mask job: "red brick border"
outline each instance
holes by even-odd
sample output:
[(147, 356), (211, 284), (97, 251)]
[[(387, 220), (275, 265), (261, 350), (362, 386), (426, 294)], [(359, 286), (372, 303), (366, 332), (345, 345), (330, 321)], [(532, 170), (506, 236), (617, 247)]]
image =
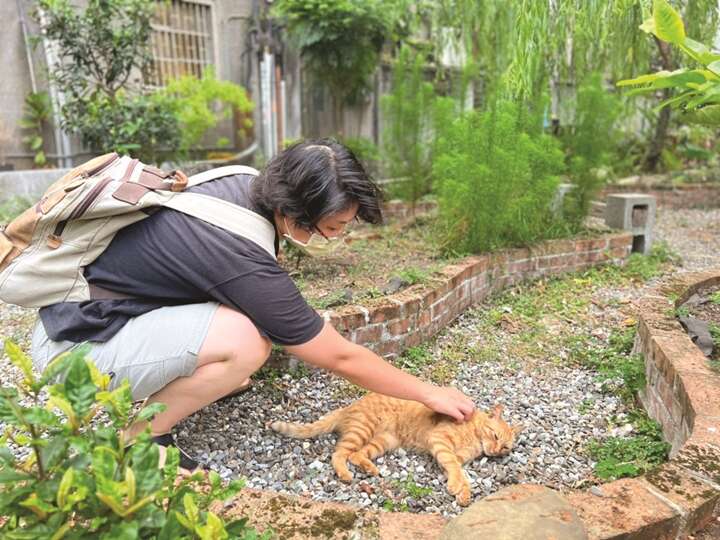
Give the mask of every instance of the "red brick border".
[[(644, 354), (648, 384), (641, 398), (649, 414), (661, 423), (666, 437), (672, 444), (671, 460), (643, 477), (617, 480), (586, 491), (570, 491), (564, 495), (585, 525), (590, 540), (676, 540), (700, 529), (710, 521), (720, 504), (720, 375), (710, 370), (704, 357), (689, 338), (675, 318), (674, 309), (701, 287), (720, 283), (719, 269), (715, 271), (680, 275), (640, 301), (636, 350)], [(523, 279), (583, 268), (612, 259), (622, 259), (629, 254), (632, 237), (627, 234), (610, 234), (590, 239), (551, 241), (534, 248), (509, 250), (489, 256), (471, 257), (444, 270), (445, 281), (433, 290), (418, 287), (394, 296), (388, 304), (371, 309), (352, 306), (338, 313), (328, 312), (330, 319), (345, 333), (389, 356), (438, 330), (468, 306), (491, 292)], [(381, 539), (420, 538), (431, 540), (442, 538), (443, 517), (432, 514), (412, 515), (370, 512), (380, 517), (373, 532)], [(294, 498), (302, 502), (303, 514), (313, 505), (321, 509), (332, 503), (316, 503)], [(349, 505), (335, 505), (360, 517), (368, 511)]]
[(681, 274), (643, 299), (639, 305), (639, 325), (635, 348), (644, 355), (646, 369), (647, 385), (641, 396), (649, 415), (661, 423), (665, 437), (672, 445), (671, 460), (643, 477), (616, 481), (600, 486), (600, 497), (588, 492), (570, 494), (568, 498), (586, 524), (590, 538), (601, 539), (621, 538), (626, 539), (657, 540), (682, 538), (708, 524), (720, 502), (720, 375), (712, 371), (703, 355), (690, 339), (675, 317), (674, 310), (702, 286), (720, 283), (720, 269), (707, 272)]
[(555, 240), (544, 242), (530, 248), (511, 249), (491, 254), (470, 257), (442, 269), (442, 279), (431, 286), (415, 285), (384, 299), (381, 304), (370, 307), (352, 305), (333, 310), (318, 311), (339, 331), (354, 342), (363, 345), (388, 358), (399, 355), (406, 348), (417, 345), (442, 329), (471, 305), (483, 300), (489, 294), (525, 280), (584, 269), (607, 262), (622, 262), (629, 256), (632, 246), (632, 235), (625, 233), (613, 233), (591, 238)]

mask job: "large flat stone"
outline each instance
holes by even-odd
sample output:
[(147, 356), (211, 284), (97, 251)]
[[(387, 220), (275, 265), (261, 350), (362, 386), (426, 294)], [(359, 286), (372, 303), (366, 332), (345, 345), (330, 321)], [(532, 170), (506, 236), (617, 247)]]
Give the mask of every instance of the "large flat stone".
[(587, 540), (588, 536), (581, 521), (570, 503), (556, 492), (543, 486), (528, 484), (521, 484), (506, 488), (472, 505), (459, 516), (448, 523), (440, 535), (440, 540), (518, 540)]

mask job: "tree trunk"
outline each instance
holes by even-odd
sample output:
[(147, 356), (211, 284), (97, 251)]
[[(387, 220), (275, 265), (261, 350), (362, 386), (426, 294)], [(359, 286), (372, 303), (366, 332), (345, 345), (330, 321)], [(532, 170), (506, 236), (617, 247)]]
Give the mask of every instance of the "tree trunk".
[[(662, 152), (666, 142), (668, 129), (670, 123), (671, 111), (670, 107), (664, 107), (660, 112), (656, 126), (654, 135), (651, 141), (643, 163), (642, 170), (649, 172), (656, 172), (660, 163)], [(673, 65), (668, 44), (655, 37), (654, 38), (658, 48), (662, 65), (662, 69), (669, 71), (673, 71)], [(670, 96), (670, 89), (664, 89), (662, 99), (665, 100)]]
[[(670, 123), (671, 111), (670, 107), (664, 107), (660, 112), (655, 129), (655, 133), (650, 143), (643, 166), (643, 170), (650, 172), (656, 172), (660, 163), (663, 149), (666, 141), (668, 128)], [(663, 92), (663, 99), (667, 99), (671, 93), (666, 88)]]

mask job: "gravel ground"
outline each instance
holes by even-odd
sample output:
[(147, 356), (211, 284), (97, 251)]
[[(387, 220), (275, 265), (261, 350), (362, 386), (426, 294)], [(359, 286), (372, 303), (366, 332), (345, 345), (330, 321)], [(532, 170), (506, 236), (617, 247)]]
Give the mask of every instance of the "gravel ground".
[[(429, 456), (399, 450), (376, 460), (383, 476), (374, 479), (356, 471), (355, 482), (348, 487), (337, 480), (329, 462), (336, 437), (329, 435), (305, 442), (283, 438), (265, 427), (272, 420), (310, 421), (353, 400), (356, 396), (346, 382), (317, 370), (261, 379), (244, 395), (215, 404), (186, 419), (176, 428), (180, 444), (226, 477), (244, 476), (249, 486), (306, 495), (316, 499), (346, 501), (368, 506), (457, 514), (460, 509), (445, 489), (442, 472)], [(522, 421), (526, 427), (510, 456), (500, 459), (480, 458), (465, 466), (477, 499), (517, 481), (537, 482), (559, 489), (579, 487), (592, 480), (592, 462), (579, 450), (589, 438), (622, 433), (624, 409), (618, 398), (602, 394), (591, 372), (560, 366), (567, 353), (559, 346), (544, 349), (548, 362), (527, 362), (513, 356), (513, 333), (503, 331), (492, 337), (497, 356), (482, 363), (461, 364), (454, 383), (484, 408), (502, 402), (510, 422)], [(684, 260), (682, 270), (697, 270), (720, 265), (720, 210), (659, 210), (656, 225), (656, 238), (666, 241)], [(577, 325), (578, 331), (588, 331), (604, 340), (619, 323), (632, 315), (632, 300), (641, 297), (657, 280), (641, 285), (603, 289), (593, 302), (588, 318)], [(0, 321), (5, 335), (29, 350), (29, 337), (34, 311), (0, 304)], [(436, 339), (436, 348), (460, 335), (478, 332), (477, 315), (484, 306), (466, 312)], [(20, 376), (7, 362), (0, 362), (0, 379), (6, 384)], [(615, 416), (614, 427), (609, 427), (606, 419)], [(491, 338), (478, 334), (477, 341)]]

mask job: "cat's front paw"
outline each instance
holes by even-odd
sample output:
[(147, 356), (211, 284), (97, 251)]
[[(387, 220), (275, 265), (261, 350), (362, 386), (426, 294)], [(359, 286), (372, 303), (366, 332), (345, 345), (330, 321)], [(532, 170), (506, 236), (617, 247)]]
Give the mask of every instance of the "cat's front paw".
[(462, 506), (466, 506), (470, 503), (471, 495), (470, 488), (469, 484), (461, 479), (448, 482), (448, 490), (450, 494), (455, 495), (456, 500), (458, 504)]
[(336, 471), (338, 476), (340, 480), (346, 483), (351, 483), (353, 479), (353, 474), (348, 471)]
[(379, 476), (379, 471), (377, 468), (369, 459), (359, 452), (355, 452), (348, 457), (349, 461), (354, 465), (360, 468), (368, 474), (376, 476)]
[(469, 487), (463, 486), (460, 491), (456, 495), (456, 501), (459, 505), (464, 507), (469, 505), (471, 500), (471, 495)]

